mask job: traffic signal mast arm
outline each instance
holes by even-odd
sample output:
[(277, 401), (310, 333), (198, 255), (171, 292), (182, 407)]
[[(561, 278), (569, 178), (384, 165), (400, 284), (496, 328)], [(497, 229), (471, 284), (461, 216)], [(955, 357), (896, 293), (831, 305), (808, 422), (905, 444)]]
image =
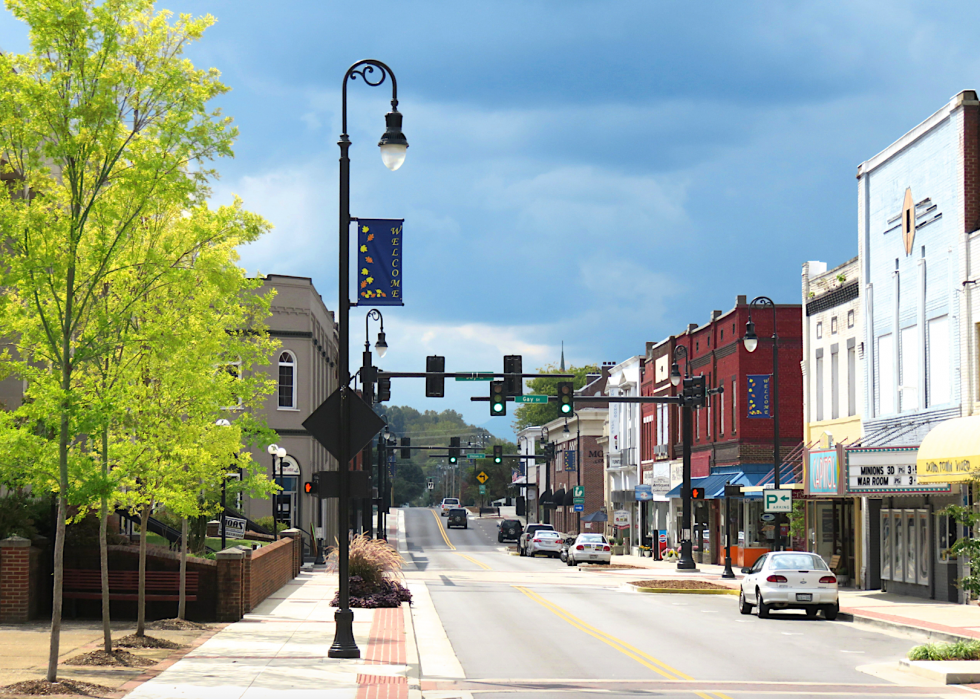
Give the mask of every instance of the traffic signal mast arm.
[[(504, 378), (511, 376), (511, 374), (487, 372), (390, 372), (379, 370), (378, 375), (379, 378), (426, 378), (433, 377), (456, 378), (475, 378), (479, 379)], [(518, 375), (522, 378), (542, 378), (573, 379), (576, 377), (571, 374), (531, 374), (523, 373)]]

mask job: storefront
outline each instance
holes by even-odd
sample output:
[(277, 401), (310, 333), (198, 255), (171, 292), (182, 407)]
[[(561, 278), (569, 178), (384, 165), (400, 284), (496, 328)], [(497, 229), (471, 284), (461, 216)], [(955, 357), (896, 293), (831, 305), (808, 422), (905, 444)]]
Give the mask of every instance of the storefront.
[(804, 455), (805, 473), (804, 525), (806, 549), (821, 556), (827, 564), (834, 568), (841, 585), (849, 585), (853, 581), (860, 587), (858, 572), (862, 567), (859, 531), (861, 504), (860, 498), (847, 497), (841, 472), (841, 465), (844, 459), (842, 445), (832, 449), (806, 450)]
[(671, 488), (670, 465), (667, 461), (653, 464), (647, 469), (642, 472), (642, 485), (649, 488), (652, 497), (647, 501), (640, 502), (642, 518), (642, 534), (645, 545), (651, 546), (654, 551), (658, 551), (661, 547), (666, 548), (668, 537), (668, 514), (669, 502), (667, 495)]

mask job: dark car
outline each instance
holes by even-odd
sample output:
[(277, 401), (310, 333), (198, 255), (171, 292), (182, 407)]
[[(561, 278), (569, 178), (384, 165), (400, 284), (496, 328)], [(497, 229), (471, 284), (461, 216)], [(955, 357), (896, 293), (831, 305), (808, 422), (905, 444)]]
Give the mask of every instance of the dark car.
[(454, 526), (460, 526), (463, 528), (468, 528), (467, 519), (467, 513), (465, 509), (459, 508), (449, 509), (447, 521), (447, 528), (450, 528)]
[(518, 541), (523, 531), (523, 526), (519, 519), (505, 519), (500, 522), (497, 537), (498, 543), (502, 543), (506, 540)]

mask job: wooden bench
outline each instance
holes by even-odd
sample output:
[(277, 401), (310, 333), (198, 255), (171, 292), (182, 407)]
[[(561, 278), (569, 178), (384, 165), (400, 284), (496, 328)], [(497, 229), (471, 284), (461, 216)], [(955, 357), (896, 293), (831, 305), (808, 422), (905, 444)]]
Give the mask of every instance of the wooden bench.
[[(98, 600), (102, 598), (101, 570), (87, 570), (69, 569), (64, 571), (63, 594), (64, 599), (93, 599)], [(145, 601), (179, 601), (179, 572), (169, 571), (145, 571)], [(108, 575), (110, 600), (138, 601), (139, 571), (109, 571)], [(199, 573), (194, 571), (187, 571), (185, 582), (186, 601), (192, 602), (197, 600)]]
[(829, 567), (835, 574), (838, 573), (838, 568), (840, 567), (842, 556), (840, 555), (833, 555), (830, 562)]

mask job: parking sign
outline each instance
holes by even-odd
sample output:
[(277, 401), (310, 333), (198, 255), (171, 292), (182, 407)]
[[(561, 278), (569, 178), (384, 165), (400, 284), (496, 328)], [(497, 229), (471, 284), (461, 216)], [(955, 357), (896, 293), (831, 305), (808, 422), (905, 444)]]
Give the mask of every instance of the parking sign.
[(792, 491), (787, 489), (781, 489), (779, 490), (770, 490), (764, 491), (764, 512), (792, 512)]

